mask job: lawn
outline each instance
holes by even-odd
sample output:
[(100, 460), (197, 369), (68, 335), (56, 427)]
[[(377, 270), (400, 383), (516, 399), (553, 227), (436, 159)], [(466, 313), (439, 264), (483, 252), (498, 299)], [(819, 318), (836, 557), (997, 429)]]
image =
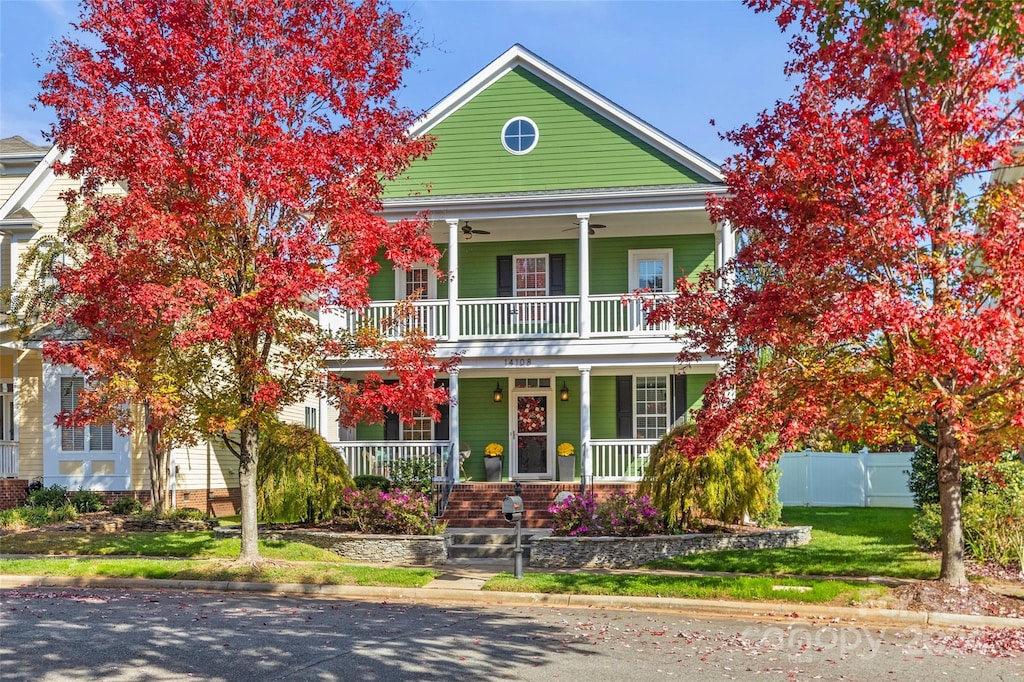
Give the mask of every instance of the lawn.
[(809, 545), (790, 549), (750, 551), (726, 551), (693, 555), (652, 563), (649, 568), (778, 575), (783, 574), (815, 576), (875, 576), (926, 579), (937, 578), (940, 566), (938, 559), (916, 547), (909, 529), (914, 510), (910, 509), (794, 507), (783, 509), (783, 521), (790, 525), (812, 525), (812, 537)]
[[(240, 553), (240, 539), (216, 539), (212, 531), (200, 532), (141, 532), (119, 533), (59, 532), (41, 531), (21, 533), (0, 537), (0, 552), (7, 554), (129, 556), (168, 557), (211, 559), (234, 559)], [(291, 561), (316, 561), (328, 563), (343, 562), (340, 556), (305, 543), (270, 540), (260, 540), (260, 554), (267, 559)]]
[[(491, 591), (600, 595), (613, 595), (702, 599), (725, 599), (759, 601), (777, 601), (811, 603), (831, 603), (847, 605), (881, 597), (888, 591), (883, 587), (830, 580), (822, 581), (763, 577), (684, 577), (649, 574), (558, 574), (528, 573), (518, 580), (504, 572), (489, 580), (482, 589)], [(803, 591), (797, 587), (810, 588)]]
[(437, 576), (437, 570), (413, 568), (386, 568), (334, 563), (269, 561), (256, 566), (235, 564), (229, 561), (214, 559), (203, 560), (147, 558), (60, 558), (0, 559), (0, 573), (12, 575), (61, 576), (97, 576), (138, 578), (320, 584), (374, 586), (423, 587)]

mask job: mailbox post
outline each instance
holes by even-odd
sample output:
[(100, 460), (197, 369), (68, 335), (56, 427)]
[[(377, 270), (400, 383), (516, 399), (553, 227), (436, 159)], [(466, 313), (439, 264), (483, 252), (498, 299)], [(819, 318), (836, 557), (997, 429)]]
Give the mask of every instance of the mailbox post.
[(523, 512), (523, 502), (520, 494), (521, 488), (517, 482), (516, 491), (516, 495), (505, 497), (502, 503), (502, 511), (506, 521), (515, 525), (514, 566), (514, 578), (521, 579), (523, 575), (523, 564), (522, 557), (523, 553), (521, 532)]

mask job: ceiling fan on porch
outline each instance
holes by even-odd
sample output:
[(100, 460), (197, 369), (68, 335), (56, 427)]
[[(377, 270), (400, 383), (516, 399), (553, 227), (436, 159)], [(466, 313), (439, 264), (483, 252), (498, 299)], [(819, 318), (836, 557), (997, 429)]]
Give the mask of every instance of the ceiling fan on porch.
[(485, 235), (492, 234), (486, 230), (476, 229), (472, 228), (467, 221), (461, 228), (463, 234), (466, 240), (471, 239), (474, 234), (480, 234)]
[[(588, 235), (594, 235), (596, 229), (603, 229), (608, 226), (601, 224), (590, 223), (588, 226)], [(575, 231), (579, 229), (578, 223), (576, 226), (564, 229), (563, 232)]]

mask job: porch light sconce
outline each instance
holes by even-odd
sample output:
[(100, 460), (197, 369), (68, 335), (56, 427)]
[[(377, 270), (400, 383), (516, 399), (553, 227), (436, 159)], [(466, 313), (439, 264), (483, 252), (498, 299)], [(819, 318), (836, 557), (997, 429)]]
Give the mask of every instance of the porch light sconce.
[(496, 383), (496, 387), (493, 394), (493, 400), (495, 403), (499, 403), (503, 402), (503, 391), (501, 387), (500, 383)]
[(564, 380), (563, 381), (563, 385), (560, 390), (560, 401), (565, 402), (569, 400), (569, 390)]

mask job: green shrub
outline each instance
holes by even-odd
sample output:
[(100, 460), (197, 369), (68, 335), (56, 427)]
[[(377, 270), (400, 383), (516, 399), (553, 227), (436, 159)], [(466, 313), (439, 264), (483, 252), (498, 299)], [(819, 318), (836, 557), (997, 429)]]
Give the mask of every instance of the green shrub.
[(941, 514), (938, 502), (924, 504), (914, 517), (911, 523), (911, 531), (916, 543), (924, 550), (935, 550), (939, 548), (941, 539)]
[(257, 514), (260, 521), (305, 522), (319, 523), (333, 518), (339, 509), (343, 491), (354, 486), (346, 464), (339, 454), (316, 432), (299, 425), (274, 423), (261, 434), (257, 472)]
[(433, 479), (435, 466), (432, 458), (424, 456), (418, 456), (407, 459), (402, 459), (392, 462), (389, 476), (393, 490), (398, 490), (430, 494), (433, 489)]
[(771, 501), (771, 492), (765, 475), (758, 464), (759, 451), (728, 442), (698, 458), (691, 459), (678, 450), (676, 441), (694, 428), (691, 422), (674, 428), (652, 448), (648, 467), (640, 487), (640, 493), (650, 495), (654, 505), (663, 512), (670, 527), (674, 529), (691, 528), (697, 519), (708, 519), (731, 523), (742, 522), (747, 515), (755, 518)]
[(26, 504), (33, 507), (43, 507), (53, 509), (63, 506), (68, 503), (67, 488), (55, 484), (48, 487), (42, 487), (31, 490), (28, 494)]
[(781, 526), (783, 506), (778, 497), (781, 474), (782, 473), (777, 463), (773, 463), (768, 469), (764, 470), (765, 481), (769, 491), (769, 495), (765, 506), (759, 511), (752, 515), (753, 521), (759, 526), (765, 528)]
[(51, 510), (49, 516), (51, 522), (59, 522), (75, 520), (78, 516), (78, 511), (69, 501), (63, 505)]
[(80, 489), (70, 497), (70, 502), (79, 513), (86, 513), (103, 511), (106, 508), (102, 496), (95, 492)]
[(205, 520), (208, 518), (205, 512), (197, 508), (185, 507), (181, 507), (169, 511), (165, 516), (165, 518), (173, 520)]
[(354, 477), (355, 490), (380, 490), (388, 493), (391, 489), (391, 483), (388, 478), (382, 476), (365, 474)]
[(110, 509), (113, 513), (122, 515), (137, 514), (141, 512), (144, 507), (141, 501), (133, 497), (123, 497), (118, 499), (112, 504)]
[(29, 525), (26, 520), (25, 507), (19, 507), (10, 509), (0, 510), (0, 528), (14, 529), (23, 527)]
[(361, 532), (373, 534), (417, 535), (431, 535), (444, 533), (445, 524), (437, 522), (431, 515), (432, 506), (428, 497), (418, 492), (397, 491), (388, 493), (373, 489), (361, 490), (346, 490), (343, 495), (345, 507), (349, 510), (350, 518), (356, 522)]

